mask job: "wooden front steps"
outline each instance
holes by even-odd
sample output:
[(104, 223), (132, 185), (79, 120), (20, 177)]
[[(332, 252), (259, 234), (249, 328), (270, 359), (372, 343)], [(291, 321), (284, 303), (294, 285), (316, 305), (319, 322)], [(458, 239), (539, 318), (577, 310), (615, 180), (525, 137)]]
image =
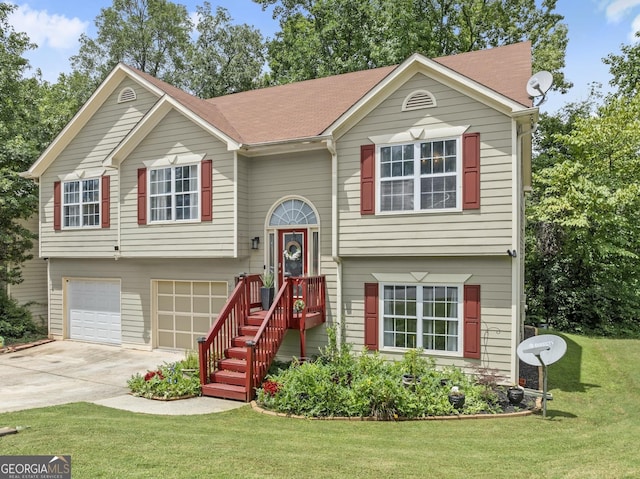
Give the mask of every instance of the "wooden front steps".
[(239, 335), (231, 339), (232, 346), (224, 351), (224, 358), (218, 361), (217, 364), (219, 369), (212, 374), (210, 383), (202, 385), (202, 395), (235, 400), (245, 401), (247, 396), (246, 385), (246, 378), (247, 364), (246, 357), (247, 353), (246, 342), (254, 338), (266, 316), (266, 311), (258, 310), (251, 313), (246, 319), (246, 325), (238, 327)]
[[(326, 287), (324, 276), (292, 278), (286, 278), (277, 293), (270, 311), (261, 310), (260, 295), (261, 279), (259, 275), (242, 275), (238, 280), (235, 288), (206, 337), (199, 338), (198, 343), (201, 387), (202, 395), (248, 402), (255, 396), (255, 389), (261, 385), (288, 329), (294, 329), (300, 331), (301, 357), (305, 356), (306, 330), (324, 323), (326, 319), (325, 291)], [(292, 312), (295, 299), (302, 299), (305, 305), (301, 314)]]

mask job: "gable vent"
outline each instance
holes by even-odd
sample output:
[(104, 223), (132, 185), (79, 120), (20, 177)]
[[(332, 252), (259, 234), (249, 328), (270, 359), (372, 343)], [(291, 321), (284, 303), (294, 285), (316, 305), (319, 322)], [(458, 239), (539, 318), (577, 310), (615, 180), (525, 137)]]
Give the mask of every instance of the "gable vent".
[(402, 110), (405, 111), (436, 107), (436, 101), (434, 96), (429, 92), (425, 90), (418, 90), (408, 95), (403, 104)]
[(136, 95), (135, 91), (131, 88), (129, 87), (125, 87), (119, 94), (118, 99), (118, 103), (120, 103), (132, 101), (136, 100)]

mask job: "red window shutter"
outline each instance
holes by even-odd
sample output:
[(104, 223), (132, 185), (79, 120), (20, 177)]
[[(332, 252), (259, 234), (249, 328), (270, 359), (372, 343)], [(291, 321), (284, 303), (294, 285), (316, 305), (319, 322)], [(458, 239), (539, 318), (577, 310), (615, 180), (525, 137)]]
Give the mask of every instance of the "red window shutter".
[(110, 176), (103, 175), (101, 179), (101, 228), (110, 228)]
[(370, 215), (375, 214), (375, 145), (361, 145), (361, 215)]
[(147, 168), (138, 168), (138, 190), (137, 195), (138, 225), (146, 225), (147, 223)]
[(378, 326), (379, 322), (378, 313), (378, 294), (379, 288), (378, 283), (365, 283), (364, 300), (364, 342), (369, 351), (378, 351)]
[(464, 343), (463, 354), (465, 358), (476, 359), (480, 359), (481, 331), (480, 304), (480, 285), (464, 285)]
[(201, 165), (201, 221), (212, 221), (212, 160), (204, 160)]
[(54, 207), (53, 216), (54, 230), (61, 230), (61, 182), (57, 180), (54, 184), (53, 194), (54, 198)]
[(463, 186), (463, 209), (480, 209), (480, 133), (469, 133), (463, 135), (463, 143), (462, 147), (463, 151), (463, 174), (462, 178)]

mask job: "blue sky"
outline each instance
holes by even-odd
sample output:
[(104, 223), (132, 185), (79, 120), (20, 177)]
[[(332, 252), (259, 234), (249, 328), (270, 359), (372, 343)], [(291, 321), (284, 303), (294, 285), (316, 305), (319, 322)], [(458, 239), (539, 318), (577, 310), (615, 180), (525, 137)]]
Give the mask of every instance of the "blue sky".
[[(570, 101), (579, 101), (588, 97), (590, 82), (601, 82), (606, 90), (610, 77), (607, 66), (602, 63), (601, 59), (611, 53), (620, 53), (620, 45), (634, 42), (633, 32), (640, 29), (640, 0), (559, 0), (556, 11), (565, 17), (564, 21), (569, 27), (569, 43), (567, 48), (565, 75), (575, 85), (566, 96), (551, 92), (546, 103), (541, 107), (541, 111), (554, 112)], [(70, 66), (69, 57), (76, 53), (78, 48), (78, 38), (82, 32), (92, 37), (95, 33), (94, 20), (101, 9), (112, 5), (112, 0), (30, 0), (26, 2), (12, 0), (19, 7), (9, 20), (16, 30), (26, 32), (34, 43), (39, 45), (38, 49), (27, 55), (33, 68), (40, 68), (45, 79), (54, 82), (59, 73), (69, 71)], [(260, 6), (250, 0), (209, 0), (214, 8), (219, 5), (228, 9), (235, 23), (247, 23), (260, 29), (265, 36), (270, 37), (278, 30), (277, 22), (272, 19), (270, 11), (263, 12)], [(184, 4), (191, 13), (195, 13), (195, 7), (202, 4), (205, 0), (174, 0), (174, 2)]]

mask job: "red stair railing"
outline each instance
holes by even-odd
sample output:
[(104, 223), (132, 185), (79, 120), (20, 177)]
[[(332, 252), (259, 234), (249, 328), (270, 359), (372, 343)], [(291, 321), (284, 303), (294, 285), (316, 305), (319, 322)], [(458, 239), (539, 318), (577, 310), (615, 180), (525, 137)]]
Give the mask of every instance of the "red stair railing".
[[(287, 329), (293, 326), (293, 304), (296, 299), (302, 299), (305, 303), (305, 308), (298, 315), (299, 325), (303, 347), (306, 314), (319, 316), (325, 321), (326, 315), (325, 279), (323, 275), (316, 277), (306, 277), (286, 278), (275, 299), (253, 339), (246, 342), (246, 375), (245, 384), (246, 402), (254, 398), (255, 390), (264, 378), (281, 344)], [(232, 340), (240, 335), (239, 328), (246, 324), (246, 320), (253, 310), (261, 307), (260, 295), (261, 279), (259, 275), (243, 275), (238, 278), (236, 286), (220, 314), (212, 326), (207, 336), (199, 339), (200, 381), (202, 385), (209, 384), (215, 372), (219, 370), (219, 361), (225, 357), (225, 351), (232, 347)]]
[[(293, 277), (285, 278), (285, 283), (280, 289), (262, 325), (252, 341), (247, 341), (247, 366), (248, 370), (246, 386), (247, 402), (254, 398), (255, 390), (264, 378), (282, 342), (284, 335), (293, 322), (293, 304), (296, 299), (302, 299), (305, 303), (305, 307), (300, 313), (300, 324), (301, 338), (304, 338), (305, 319), (307, 314), (320, 313), (323, 323), (326, 318), (325, 289), (325, 276), (315, 277)], [(302, 294), (294, 296), (294, 291)]]
[(255, 396), (255, 389), (264, 378), (280, 346), (291, 321), (293, 299), (292, 290), (292, 280), (285, 278), (284, 284), (279, 290), (260, 328), (252, 341), (247, 341), (247, 349), (246, 402), (250, 401)]
[(239, 327), (244, 325), (251, 309), (260, 306), (260, 287), (262, 283), (259, 275), (244, 275), (237, 278), (236, 286), (220, 314), (205, 337), (198, 339), (200, 375), (200, 384), (204, 385), (209, 383), (213, 375), (219, 368), (218, 361), (224, 358), (224, 351), (231, 347), (233, 338), (239, 335)]

